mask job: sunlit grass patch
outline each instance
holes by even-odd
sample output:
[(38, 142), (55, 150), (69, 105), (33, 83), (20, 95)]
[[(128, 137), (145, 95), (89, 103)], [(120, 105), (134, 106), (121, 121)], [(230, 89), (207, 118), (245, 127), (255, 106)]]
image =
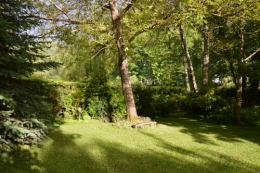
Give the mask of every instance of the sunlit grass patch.
[(29, 150), (21, 150), (19, 154), (14, 157), (12, 161), (1, 165), (0, 172), (7, 172), (66, 173), (81, 173), (90, 172), (101, 173), (105, 172), (134, 173), (142, 173), (146, 172), (153, 173), (162, 173), (195, 172), (199, 173), (218, 172), (234, 173), (243, 172), (260, 172), (260, 145), (260, 131), (258, 127), (249, 127), (221, 126), (187, 119), (181, 116), (172, 117), (157, 119), (158, 125), (152, 128), (134, 129), (118, 128), (114, 124), (97, 122), (88, 123), (84, 122), (79, 122), (67, 123), (60, 126), (41, 147), (34, 147)]

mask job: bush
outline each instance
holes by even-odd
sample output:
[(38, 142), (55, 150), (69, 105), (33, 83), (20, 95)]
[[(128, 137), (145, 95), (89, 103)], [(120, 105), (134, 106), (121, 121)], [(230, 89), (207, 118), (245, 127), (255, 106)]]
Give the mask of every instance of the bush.
[[(78, 117), (78, 113), (77, 111), (78, 107), (81, 107), (83, 112), (85, 112), (85, 99), (84, 90), (85, 84), (81, 83), (64, 82), (60, 82), (55, 84), (55, 88), (57, 92), (55, 100), (56, 98), (57, 102), (57, 106), (55, 109), (55, 113), (56, 115), (60, 115), (61, 114), (60, 112), (61, 108), (65, 108), (65, 111), (62, 113), (66, 116), (63, 118), (70, 119), (76, 119), (80, 117)], [(82, 112), (82, 117), (84, 115)]]
[(96, 118), (101, 120), (105, 122), (116, 122), (118, 121), (126, 118), (126, 108), (124, 100), (124, 97), (122, 92), (121, 83), (119, 82), (114, 81), (109, 83), (108, 76), (106, 72), (105, 74), (105, 69), (102, 69), (100, 73), (100, 71), (96, 72), (95, 71), (91, 73), (86, 82), (85, 88), (84, 91), (85, 104), (87, 107), (87, 112), (92, 118)]
[(200, 93), (189, 93), (186, 100), (185, 101), (185, 106), (187, 110), (187, 116), (193, 118), (201, 120), (206, 120), (211, 121), (215, 123), (222, 124), (230, 124), (235, 122), (234, 113), (235, 99), (231, 97), (223, 98), (221, 96), (217, 95), (214, 89), (215, 88), (203, 88), (198, 92)]
[(189, 116), (196, 118), (205, 118), (212, 112), (216, 101), (217, 101), (218, 98), (219, 97), (214, 94), (214, 90), (212, 89), (206, 89), (202, 90), (198, 93), (189, 93), (184, 103), (185, 105), (186, 110)]
[(241, 110), (241, 122), (242, 122), (247, 125), (258, 125), (258, 124), (260, 120), (260, 107), (257, 106), (257, 107), (250, 108), (244, 109)]
[(88, 104), (87, 111), (89, 115), (92, 119), (105, 119), (106, 116), (107, 118), (107, 111), (108, 113), (107, 108), (107, 103), (105, 99), (102, 99), (98, 97), (93, 97), (89, 99), (88, 100)]
[(234, 116), (235, 104), (235, 100), (234, 98), (224, 99), (220, 97), (219, 96), (215, 103), (214, 108), (208, 117), (210, 121), (215, 122), (213, 123), (224, 124), (233, 124), (236, 120), (236, 118)]
[(126, 117), (126, 107), (123, 94), (119, 86), (113, 86), (115, 87), (111, 87), (109, 92), (110, 94), (109, 104), (110, 106), (110, 111), (109, 113), (111, 114), (113, 123), (114, 122), (117, 122), (125, 119)]
[(134, 92), (136, 101), (137, 111), (139, 115), (153, 118), (156, 116), (167, 116), (169, 113), (181, 111), (182, 110), (183, 102), (186, 96), (186, 92), (184, 88), (171, 86), (145, 86), (139, 85), (134, 87)]

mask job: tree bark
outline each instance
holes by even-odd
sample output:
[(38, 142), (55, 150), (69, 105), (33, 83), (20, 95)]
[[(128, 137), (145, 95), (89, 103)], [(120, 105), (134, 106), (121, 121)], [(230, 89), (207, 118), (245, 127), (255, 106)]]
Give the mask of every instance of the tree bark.
[(203, 67), (203, 84), (204, 86), (208, 86), (209, 70), (209, 64), (210, 48), (210, 44), (209, 29), (208, 24), (204, 23), (203, 28), (204, 26), (203, 30), (204, 38), (204, 50)]
[(183, 56), (184, 71), (186, 88), (187, 92), (190, 92), (191, 91), (190, 86), (189, 80), (188, 67), (187, 60), (186, 56)]
[(243, 86), (242, 88), (243, 80), (243, 74), (242, 70), (243, 66), (243, 62), (244, 46), (244, 35), (241, 30), (241, 43), (239, 53), (237, 60), (238, 67), (237, 72), (237, 79), (236, 96), (236, 104), (235, 115), (238, 122), (240, 122), (241, 115), (242, 103), (242, 96)]
[(119, 13), (117, 4), (117, 0), (110, 0), (109, 2), (114, 32), (116, 44), (118, 49), (118, 62), (121, 78), (122, 87), (126, 106), (127, 116), (127, 120), (131, 121), (136, 120), (138, 116), (137, 113), (134, 98), (130, 80), (127, 58), (126, 49), (125, 43), (123, 38), (121, 22), (121, 17)]
[(237, 88), (237, 78), (235, 73), (234, 68), (233, 62), (229, 61), (229, 68), (231, 72), (233, 82)]
[(182, 45), (184, 53), (185, 58), (186, 56), (187, 63), (189, 67), (190, 74), (192, 79), (192, 84), (194, 92), (197, 93), (198, 91), (198, 89), (195, 76), (192, 63), (189, 52), (186, 41), (186, 38), (185, 37), (183, 28), (181, 24), (179, 24), (179, 29), (181, 40)]

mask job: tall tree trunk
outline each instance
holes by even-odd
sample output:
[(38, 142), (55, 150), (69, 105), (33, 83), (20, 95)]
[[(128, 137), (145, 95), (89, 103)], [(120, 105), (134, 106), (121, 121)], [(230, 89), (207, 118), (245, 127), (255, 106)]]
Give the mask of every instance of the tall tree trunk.
[(210, 44), (209, 29), (208, 24), (204, 23), (203, 28), (204, 26), (203, 30), (204, 38), (204, 51), (203, 68), (203, 84), (204, 86), (208, 86), (209, 70), (209, 64), (210, 48)]
[(190, 92), (191, 91), (189, 81), (188, 67), (187, 60), (186, 56), (183, 56), (184, 71), (185, 79), (186, 88), (187, 92)]
[(242, 101), (242, 92), (243, 86), (242, 88), (243, 78), (243, 74), (242, 70), (243, 66), (243, 62), (244, 46), (244, 35), (241, 30), (241, 43), (239, 53), (237, 60), (238, 67), (237, 72), (237, 78), (236, 95), (236, 104), (235, 115), (238, 122), (240, 122), (241, 115)]
[(185, 58), (186, 56), (187, 63), (189, 67), (190, 74), (192, 79), (192, 84), (194, 92), (197, 93), (198, 91), (198, 89), (195, 76), (192, 63), (189, 52), (186, 41), (186, 38), (185, 37), (183, 28), (181, 24), (179, 24), (179, 29), (181, 40), (182, 45), (184, 53)]
[(134, 98), (130, 80), (129, 72), (128, 68), (127, 55), (125, 49), (126, 49), (125, 44), (122, 33), (121, 18), (120, 13), (119, 15), (117, 0), (110, 0), (109, 2), (111, 13), (112, 20), (115, 37), (116, 44), (118, 49), (118, 63), (120, 71), (122, 87), (126, 106), (127, 114), (127, 120), (131, 121), (137, 119), (137, 113)]
[(230, 69), (233, 81), (233, 82), (237, 88), (237, 79), (234, 69), (233, 61), (232, 63), (230, 59), (229, 64), (229, 69)]

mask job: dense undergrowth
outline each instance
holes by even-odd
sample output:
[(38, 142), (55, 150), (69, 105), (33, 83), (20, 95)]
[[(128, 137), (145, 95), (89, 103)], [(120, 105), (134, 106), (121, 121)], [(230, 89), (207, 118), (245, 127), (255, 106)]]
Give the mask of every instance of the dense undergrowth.
[[(18, 79), (12, 78), (6, 79), (1, 83), (0, 104), (0, 152), (8, 151), (17, 146), (25, 144), (33, 145), (44, 139), (52, 128), (54, 121), (58, 119), (62, 120), (64, 119), (68, 120), (93, 119), (105, 122), (115, 122), (119, 127), (128, 128), (133, 124), (125, 121), (126, 111), (120, 85), (100, 82), (105, 79), (101, 77), (94, 82), (91, 78), (86, 84), (82, 83), (62, 82), (53, 82), (36, 79)], [(161, 117), (167, 117), (169, 114), (182, 111), (186, 113), (187, 117), (196, 119), (202, 121), (210, 121), (219, 124), (237, 124), (234, 114), (235, 103), (234, 90), (222, 88), (221, 89), (211, 88), (201, 89), (199, 93), (187, 93), (184, 88), (173, 86), (151, 86), (137, 85), (133, 87), (138, 114), (140, 116), (139, 120), (152, 121), (156, 118)], [(250, 107), (245, 105), (241, 113), (241, 121), (243, 125), (258, 125), (260, 118), (260, 109), (256, 103)], [(77, 111), (79, 107), (83, 110), (81, 112)]]
[[(241, 113), (241, 119), (239, 123), (235, 116), (235, 95), (234, 88), (223, 88), (219, 89), (209, 88), (205, 88), (196, 93), (189, 93), (186, 98), (184, 104), (184, 109), (187, 113), (187, 117), (194, 118), (200, 120), (210, 121), (219, 124), (237, 124), (237, 123), (245, 125), (258, 125), (260, 120), (260, 108), (258, 104), (247, 106), (243, 106)], [(244, 99), (244, 103), (248, 100)]]

